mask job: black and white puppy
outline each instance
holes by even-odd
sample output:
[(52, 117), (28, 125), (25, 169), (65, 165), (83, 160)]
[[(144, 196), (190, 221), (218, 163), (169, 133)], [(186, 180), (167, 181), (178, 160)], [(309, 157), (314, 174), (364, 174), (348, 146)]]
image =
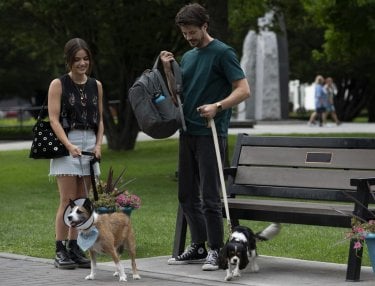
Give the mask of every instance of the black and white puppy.
[(240, 271), (249, 265), (250, 272), (259, 272), (259, 267), (256, 261), (257, 254), (256, 249), (256, 241), (266, 241), (271, 239), (279, 233), (281, 226), (277, 223), (273, 223), (260, 232), (254, 233), (250, 228), (243, 226), (237, 226), (232, 229), (232, 234), (222, 249), (219, 254), (219, 268), (226, 270), (226, 274), (225, 281), (229, 281), (235, 277), (241, 276)]

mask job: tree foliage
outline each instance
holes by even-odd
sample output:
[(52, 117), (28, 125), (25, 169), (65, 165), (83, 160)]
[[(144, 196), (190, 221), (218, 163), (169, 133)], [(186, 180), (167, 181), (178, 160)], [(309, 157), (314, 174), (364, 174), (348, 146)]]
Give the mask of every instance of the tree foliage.
[[(105, 93), (104, 112), (105, 128), (110, 149), (133, 149), (138, 132), (138, 127), (127, 99), (127, 91), (144, 69), (149, 68), (160, 51), (166, 49), (173, 51), (178, 58), (189, 47), (174, 24), (175, 14), (181, 7), (192, 1), (154, 0), (79, 0), (75, 1), (59, 0), (0, 0), (0, 55), (0, 97), (20, 96), (28, 99), (37, 94), (42, 98), (46, 97), (49, 81), (65, 72), (63, 53), (63, 46), (69, 38), (80, 37), (86, 40), (92, 49), (95, 62), (93, 76), (102, 81)], [(249, 29), (257, 30), (257, 19), (270, 9), (274, 10), (285, 18), (289, 46), (290, 78), (312, 83), (317, 73), (333, 77), (339, 85), (340, 91), (336, 103), (337, 111), (341, 120), (353, 120), (366, 105), (369, 112), (369, 121), (375, 121), (375, 104), (374, 87), (375, 83), (373, 69), (375, 59), (372, 50), (374, 46), (375, 13), (373, 0), (292, 0), (288, 1), (278, 0), (202, 0), (198, 2), (206, 6), (211, 16), (210, 31), (215, 37), (227, 41), (241, 54), (243, 40)], [(114, 99), (117, 105), (110, 104)], [(275, 24), (275, 31), (279, 32)]]
[(369, 115), (369, 121), (375, 121), (375, 76), (374, 72), (375, 56), (372, 50), (375, 45), (375, 1), (371, 0), (343, 0), (339, 1), (327, 0), (304, 0), (302, 3), (308, 17), (317, 28), (323, 29), (323, 34), (324, 38), (320, 47), (312, 50), (312, 54), (314, 58), (314, 62), (319, 63), (320, 67), (326, 69), (320, 72), (325, 75), (334, 77), (339, 88), (339, 92), (336, 102), (337, 112), (341, 120), (349, 121), (356, 117), (365, 106)]
[[(154, 59), (162, 49), (179, 50), (182, 42), (178, 31), (174, 25), (174, 16), (177, 10), (185, 1), (178, 2), (167, 0), (140, 0), (136, 1), (94, 0), (67, 1), (63, 0), (10, 0), (0, 2), (0, 14), (5, 15), (12, 15), (0, 19), (2, 27), (10, 27), (0, 31), (0, 44), (6, 56), (1, 64), (0, 78), (4, 79), (0, 83), (3, 88), (9, 82), (9, 89), (2, 89), (2, 94), (15, 94), (30, 98), (34, 90), (43, 90), (41, 97), (45, 97), (49, 82), (54, 78), (65, 72), (64, 61), (62, 52), (65, 43), (69, 38), (80, 37), (87, 41), (92, 50), (95, 61), (93, 76), (102, 81), (105, 93), (104, 110), (105, 129), (110, 149), (133, 149), (138, 132), (138, 127), (127, 99), (127, 91), (136, 78), (142, 71), (151, 66)], [(109, 105), (110, 100), (119, 100), (117, 105)], [(21, 70), (23, 60), (28, 71)], [(22, 85), (16, 84), (23, 81)], [(19, 90), (14, 88), (18, 86)]]

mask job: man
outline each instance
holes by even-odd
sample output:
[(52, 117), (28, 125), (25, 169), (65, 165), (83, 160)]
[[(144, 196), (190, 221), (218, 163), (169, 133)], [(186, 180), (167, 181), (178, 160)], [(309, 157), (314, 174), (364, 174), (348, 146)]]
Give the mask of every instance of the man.
[[(178, 198), (190, 229), (192, 244), (179, 256), (168, 261), (169, 264), (182, 264), (204, 262), (202, 270), (218, 270), (218, 253), (223, 244), (224, 236), (220, 184), (217, 162), (211, 128), (207, 128), (207, 123), (210, 118), (214, 118), (219, 138), (221, 156), (223, 161), (229, 123), (231, 115), (231, 107), (241, 102), (250, 96), (250, 90), (234, 50), (220, 41), (211, 37), (208, 32), (209, 16), (205, 8), (195, 3), (184, 6), (176, 15), (175, 22), (192, 48), (182, 56), (181, 65), (183, 80), (183, 107), (187, 128), (187, 132), (181, 132), (179, 140), (179, 189)], [(163, 51), (159, 54), (167, 76), (171, 75), (170, 61), (174, 60), (173, 54), (167, 51)], [(206, 240), (209, 248), (208, 253), (205, 246)]]

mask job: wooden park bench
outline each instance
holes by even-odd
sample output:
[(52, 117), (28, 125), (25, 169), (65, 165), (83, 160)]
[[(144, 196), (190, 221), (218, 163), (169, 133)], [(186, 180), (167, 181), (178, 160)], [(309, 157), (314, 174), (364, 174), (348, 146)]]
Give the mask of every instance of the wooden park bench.
[[(336, 227), (351, 228), (351, 219), (354, 215), (369, 220), (371, 215), (367, 207), (374, 202), (374, 196), (371, 192), (370, 186), (375, 184), (375, 139), (365, 138), (333, 138), (252, 136), (239, 133), (230, 169), (226, 167), (228, 201), (232, 226), (238, 225), (240, 219), (249, 220)], [(353, 247), (355, 242), (351, 241), (349, 250), (346, 280), (351, 281), (359, 281), (360, 277), (362, 250), (357, 252)], [(177, 218), (173, 256), (177, 256), (184, 251), (187, 225), (182, 212), (179, 207)], [(225, 212), (223, 207), (223, 217)]]

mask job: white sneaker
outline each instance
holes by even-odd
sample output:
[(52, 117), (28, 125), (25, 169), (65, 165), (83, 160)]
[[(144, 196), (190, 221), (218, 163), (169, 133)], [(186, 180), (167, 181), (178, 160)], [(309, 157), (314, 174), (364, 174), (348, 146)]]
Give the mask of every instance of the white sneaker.
[(219, 254), (218, 250), (209, 250), (208, 253), (206, 260), (203, 265), (202, 268), (203, 271), (212, 271), (217, 270), (219, 269), (218, 262), (218, 258)]

